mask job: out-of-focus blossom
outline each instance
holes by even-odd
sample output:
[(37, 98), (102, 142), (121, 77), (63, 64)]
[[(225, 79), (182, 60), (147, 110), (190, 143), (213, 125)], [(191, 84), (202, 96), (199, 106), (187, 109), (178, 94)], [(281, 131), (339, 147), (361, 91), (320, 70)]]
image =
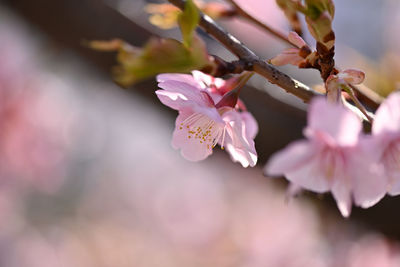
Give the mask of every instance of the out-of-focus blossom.
[(2, 59), (0, 63), (0, 171), (1, 180), (11, 183), (26, 183), (47, 190), (53, 190), (61, 180), (57, 178), (62, 176), (66, 145), (63, 138), (63, 129), (67, 113), (62, 108), (61, 100), (48, 94), (50, 87), (54, 85), (47, 76), (39, 72), (33, 62), (35, 62), (31, 48), (23, 35), (23, 29), (5, 24), (0, 27), (2, 39), (0, 46), (0, 55)]
[(366, 209), (378, 202), (386, 194), (386, 180), (383, 176), (382, 170), (364, 150), (360, 143), (361, 121), (351, 112), (340, 105), (330, 103), (321, 98), (313, 101), (309, 107), (308, 120), (308, 126), (304, 132), (307, 140), (298, 141), (291, 144), (286, 148), (273, 156), (265, 168), (266, 173), (272, 175), (285, 175), (291, 182), (309, 190), (320, 193), (331, 191), (343, 216), (349, 216), (352, 202)]
[(394, 243), (379, 235), (373, 234), (369, 234), (354, 242), (349, 243), (349, 241), (336, 244), (336, 246), (342, 246), (341, 250), (344, 251), (338, 255), (334, 255), (332, 267), (340, 266), (347, 267), (395, 267), (400, 266), (400, 252), (398, 244)]
[(383, 164), (389, 184), (388, 191), (390, 195), (396, 195), (400, 194), (400, 115), (400, 93), (396, 92), (391, 94), (381, 105), (377, 110), (375, 119), (372, 128), (372, 138), (369, 144), (372, 145), (371, 152), (379, 155), (381, 164)]
[[(235, 108), (237, 99), (227, 93), (222, 96), (215, 93), (216, 88), (204, 87), (208, 85), (202, 81), (208, 80), (212, 82), (213, 78), (202, 75), (197, 72), (196, 75), (197, 79), (190, 75), (182, 74), (163, 74), (158, 76), (159, 87), (163, 89), (156, 91), (157, 95), (162, 103), (180, 112), (176, 120), (176, 127), (173, 136), (172, 144), (175, 149), (180, 149), (183, 156), (187, 159), (193, 161), (203, 160), (211, 154), (214, 147), (218, 144), (223, 148), (226, 147), (232, 158), (232, 160), (240, 162), (245, 167), (256, 165), (257, 157), (253, 140), (258, 130), (257, 123), (251, 114), (247, 112), (240, 112)], [(216, 80), (217, 84), (222, 81)], [(226, 103), (232, 104), (234, 105), (226, 105)]]

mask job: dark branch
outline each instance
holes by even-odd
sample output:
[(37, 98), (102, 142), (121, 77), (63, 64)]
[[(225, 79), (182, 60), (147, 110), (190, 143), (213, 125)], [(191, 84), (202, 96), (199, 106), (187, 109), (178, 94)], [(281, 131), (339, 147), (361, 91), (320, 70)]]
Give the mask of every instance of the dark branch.
[[(232, 35), (224, 30), (218, 25), (208, 15), (201, 14), (201, 17), (199, 25), (211, 36), (221, 43), (231, 52), (235, 55), (248, 66), (248, 70), (251, 70), (264, 77), (270, 82), (282, 88), (288, 92), (300, 98), (305, 102), (309, 102), (311, 98), (320, 94), (312, 90), (312, 89), (281, 72), (271, 65), (262, 60), (253, 52)], [(180, 8), (184, 8), (185, 0), (169, 0), (169, 2)]]

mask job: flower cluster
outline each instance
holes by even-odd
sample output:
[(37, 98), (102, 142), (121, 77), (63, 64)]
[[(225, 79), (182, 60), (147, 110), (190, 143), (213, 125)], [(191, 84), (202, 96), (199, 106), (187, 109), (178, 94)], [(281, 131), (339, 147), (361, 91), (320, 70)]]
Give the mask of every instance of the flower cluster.
[(257, 155), (254, 143), (254, 139), (258, 131), (258, 125), (254, 118), (250, 113), (246, 111), (244, 104), (238, 98), (238, 94), (232, 93), (236, 83), (234, 78), (226, 81), (210, 76), (198, 71), (194, 71), (193, 75), (183, 74), (164, 74), (158, 75), (157, 79), (162, 90), (157, 90), (156, 93), (161, 102), (171, 108), (180, 111), (176, 121), (176, 126), (173, 136), (172, 144), (175, 149), (181, 149), (181, 153), (187, 160), (196, 161), (202, 160), (212, 154), (212, 150), (217, 144), (227, 149), (233, 161), (240, 162), (243, 167), (255, 166), (257, 159)]
[(330, 103), (321, 98), (313, 100), (309, 108), (308, 125), (303, 132), (307, 139), (295, 142), (273, 156), (265, 168), (266, 173), (270, 175), (285, 175), (287, 179), (295, 185), (305, 189), (320, 193), (331, 191), (343, 216), (350, 216), (352, 202), (363, 208), (367, 208), (377, 203), (385, 194), (396, 195), (400, 193), (400, 93), (393, 93), (377, 110), (375, 120), (372, 126), (372, 135), (362, 134), (362, 124), (358, 117), (341, 105)]

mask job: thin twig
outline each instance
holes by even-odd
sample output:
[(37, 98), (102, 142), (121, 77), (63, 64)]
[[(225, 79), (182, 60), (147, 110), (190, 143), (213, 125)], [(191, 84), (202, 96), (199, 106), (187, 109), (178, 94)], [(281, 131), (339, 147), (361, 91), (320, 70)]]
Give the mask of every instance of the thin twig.
[[(257, 25), (284, 42), (293, 46), (289, 41), (285, 34), (271, 28), (271, 27), (257, 19), (251, 15), (242, 8), (240, 6), (235, 0), (225, 0), (228, 2), (236, 9), (238, 15), (244, 18)], [(373, 109), (377, 109), (382, 102), (383, 98), (379, 96), (379, 95), (369, 88), (365, 87), (358, 87), (351, 85), (351, 87), (358, 95), (362, 101), (366, 103), (369, 107)]]
[(266, 24), (257, 19), (253, 16), (251, 15), (237, 4), (235, 0), (225, 0), (228, 2), (236, 9), (238, 15), (243, 18), (248, 20), (258, 26), (270, 33), (270, 34), (274, 36), (291, 46), (295, 46), (288, 40), (287, 35), (286, 35), (272, 28)]
[[(208, 15), (201, 14), (201, 18), (199, 24), (205, 31), (225, 46), (230, 51), (247, 65), (246, 70), (253, 71), (266, 78), (270, 82), (282, 88), (288, 92), (300, 98), (305, 102), (309, 102), (313, 96), (321, 95), (310, 88), (276, 69), (275, 67), (262, 60), (253, 52), (232, 35), (228, 33), (218, 25)], [(184, 8), (185, 0), (169, 0), (169, 2), (182, 9)]]

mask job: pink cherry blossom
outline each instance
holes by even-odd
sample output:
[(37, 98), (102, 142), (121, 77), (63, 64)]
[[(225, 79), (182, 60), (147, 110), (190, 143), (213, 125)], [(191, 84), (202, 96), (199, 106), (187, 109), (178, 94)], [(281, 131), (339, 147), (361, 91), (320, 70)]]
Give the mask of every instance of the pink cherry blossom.
[(341, 105), (329, 103), (324, 99), (320, 98), (312, 101), (308, 115), (308, 125), (304, 132), (307, 139), (294, 142), (284, 149), (272, 156), (265, 169), (266, 173), (270, 175), (285, 175), (293, 184), (312, 191), (320, 193), (331, 191), (343, 216), (350, 216), (352, 202), (366, 209), (378, 202), (386, 194), (386, 180), (383, 176), (381, 167), (367, 154), (360, 140), (362, 125), (358, 117)]
[(388, 191), (390, 195), (396, 195), (400, 194), (400, 93), (396, 92), (391, 94), (381, 105), (377, 110), (375, 119), (372, 128), (372, 139), (370, 143), (372, 152), (379, 156), (380, 161), (384, 167), (386, 176), (389, 182), (389, 186)]
[(173, 135), (172, 146), (176, 149), (181, 149), (181, 153), (187, 160), (196, 161), (202, 160), (212, 154), (212, 149), (218, 144), (223, 148), (227, 149), (233, 161), (241, 163), (243, 167), (255, 166), (257, 159), (257, 155), (254, 143), (254, 139), (258, 131), (258, 126), (253, 116), (248, 111), (241, 111), (236, 107), (224, 106), (218, 105), (223, 98), (220, 88), (224, 90), (225, 82), (221, 79), (215, 78), (199, 72), (194, 72), (194, 75), (182, 74), (162, 74), (157, 77), (161, 90), (157, 90), (156, 93), (161, 102), (171, 108), (180, 111), (176, 121)]

